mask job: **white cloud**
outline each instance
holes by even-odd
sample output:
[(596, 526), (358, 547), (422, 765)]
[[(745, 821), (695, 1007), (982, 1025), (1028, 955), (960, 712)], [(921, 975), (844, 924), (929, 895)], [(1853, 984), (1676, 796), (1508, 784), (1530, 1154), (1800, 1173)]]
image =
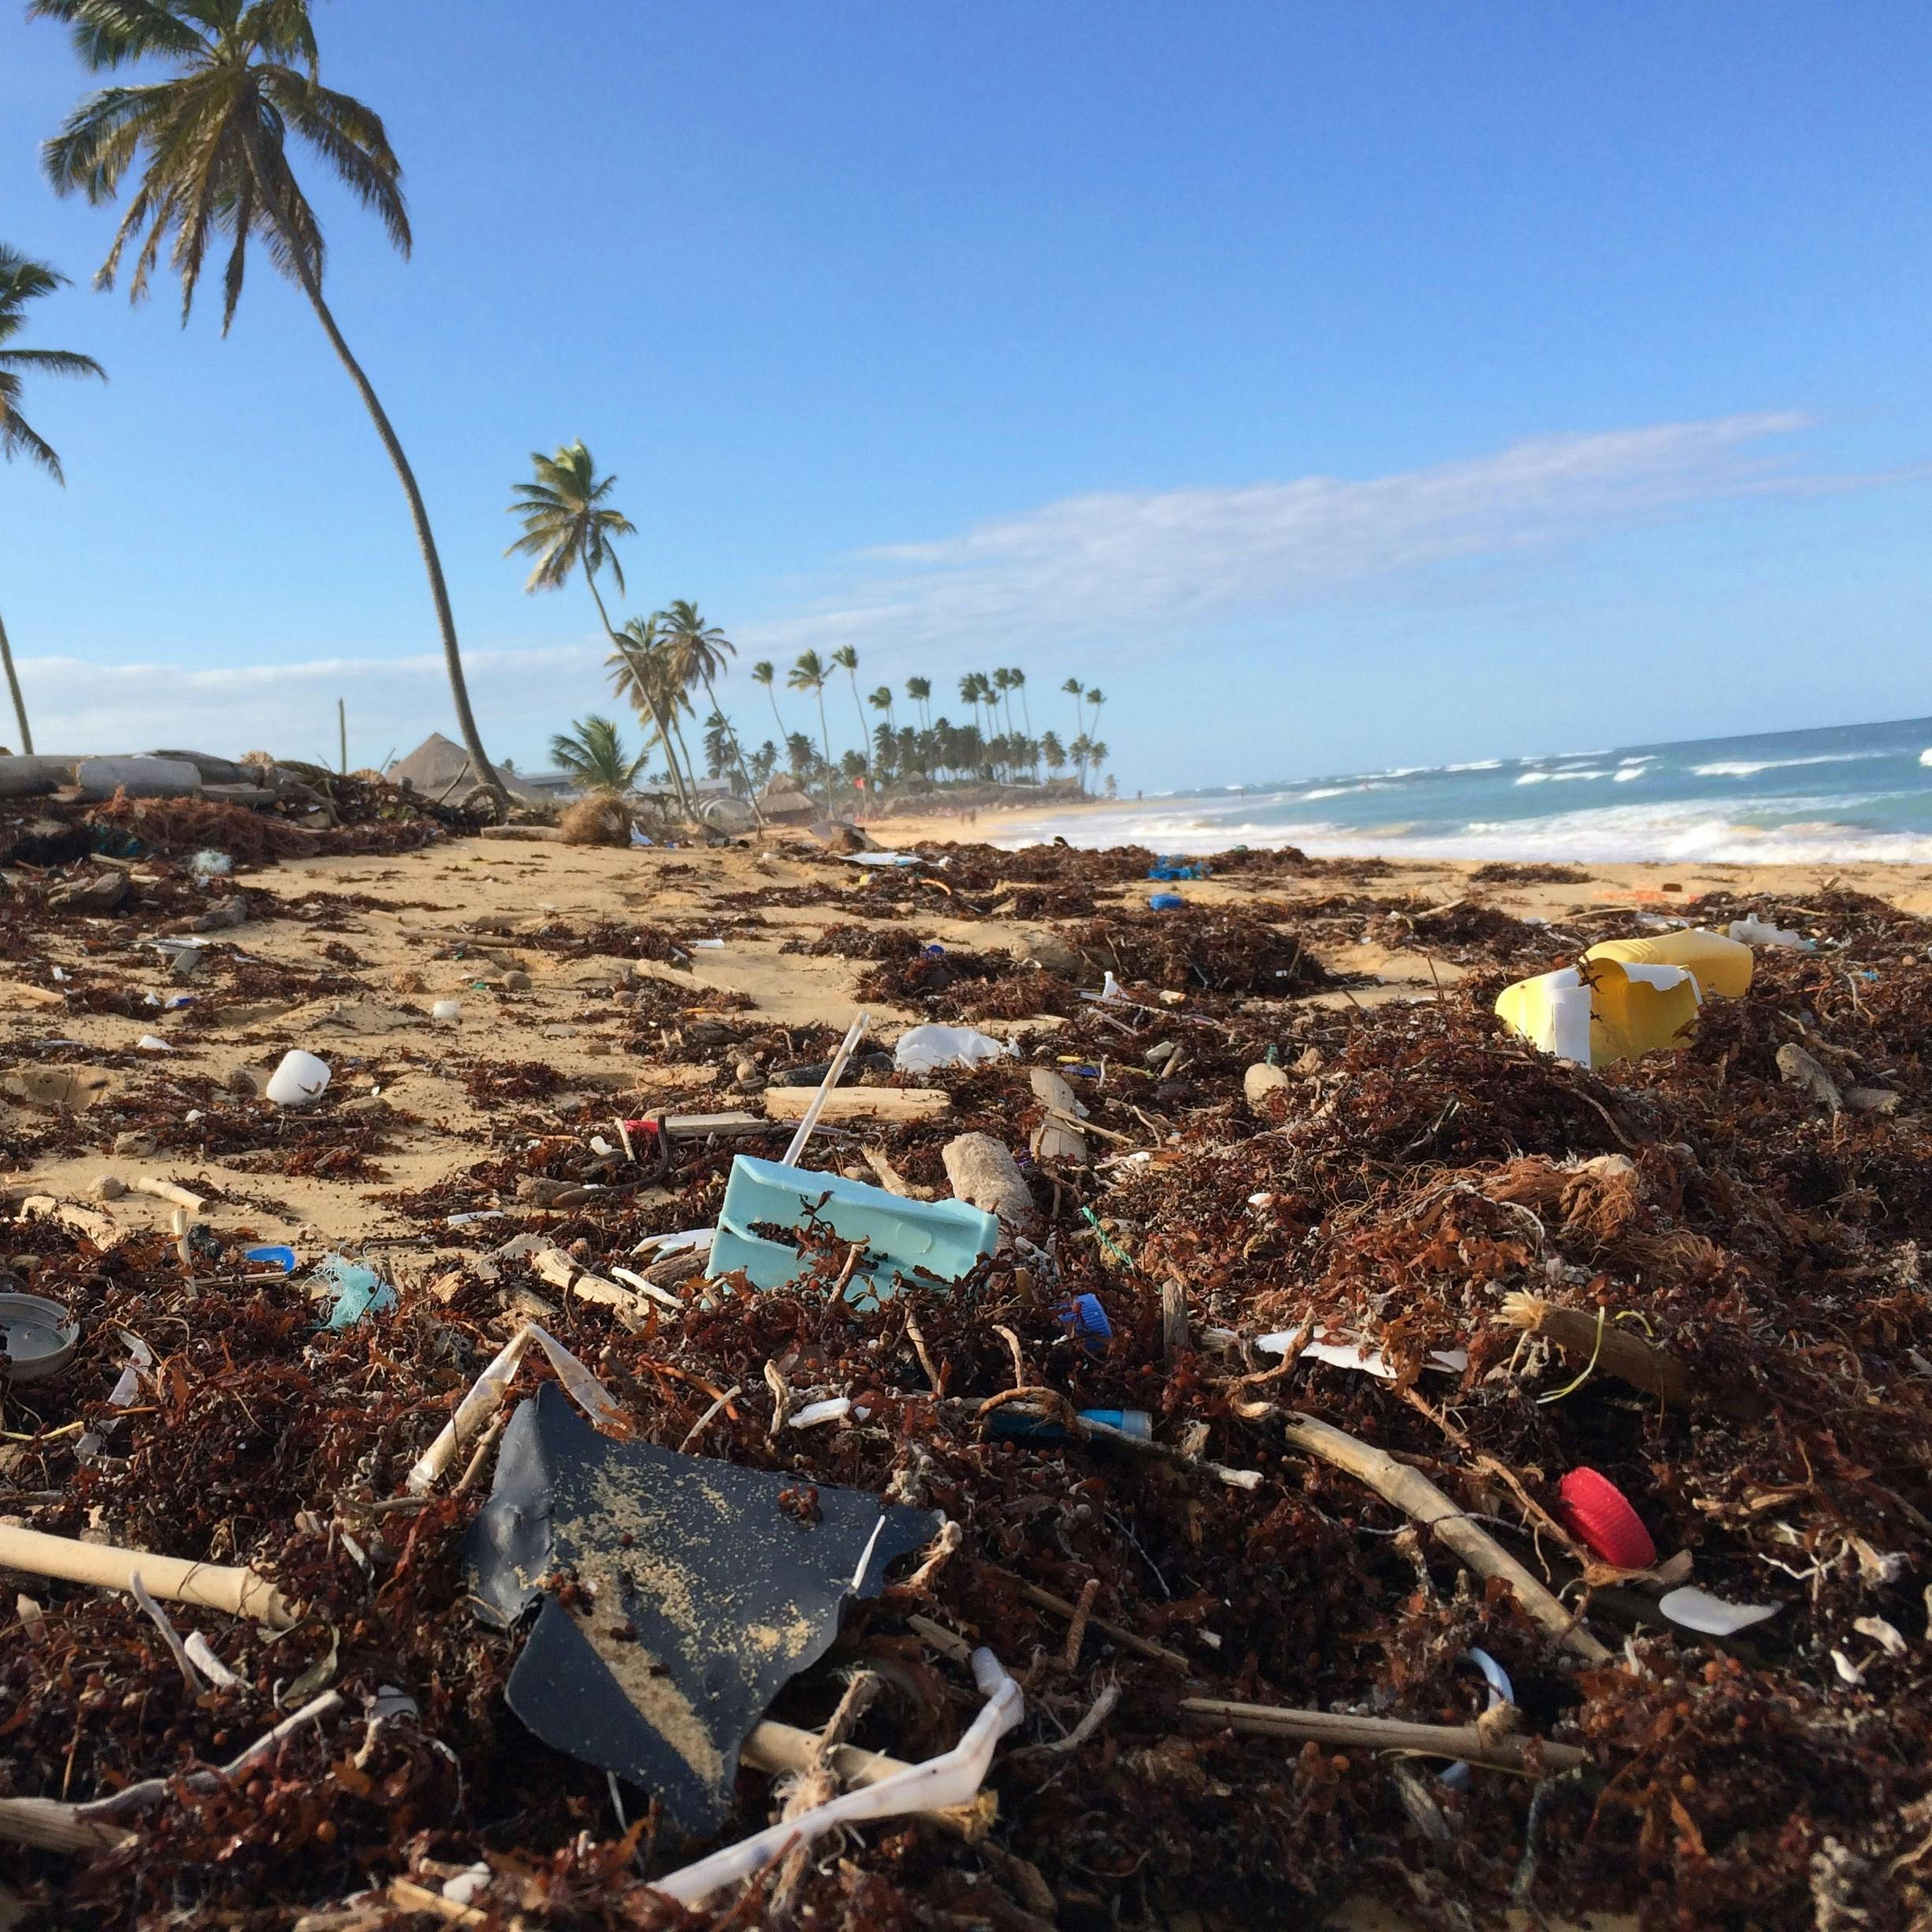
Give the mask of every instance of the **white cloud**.
[[(1356, 481), (1327, 477), (1073, 496), (930, 542), (901, 543), (857, 554), (761, 620), (733, 626), (743, 660), (854, 642), (874, 668), (980, 653), (988, 636), (1008, 637), (1040, 656), (1097, 638), (1167, 650), (1187, 633), (1365, 593), (1411, 596), (1447, 567), (1513, 557), (1749, 496), (1868, 486), (1893, 477), (1830, 477), (1802, 470), (1776, 441), (1807, 426), (1796, 413), (1768, 413), (1618, 431), (1534, 438), (1486, 455)], [(455, 733), (440, 657), (337, 660), (199, 669), (28, 657), (21, 666), (38, 743), (54, 751), (118, 750), (173, 744), (231, 753), (259, 746), (290, 756), (333, 759), (336, 697), (348, 700), (352, 763), (373, 762), (392, 746), (406, 751), (432, 728)], [(549, 734), (587, 710), (613, 710), (599, 643), (533, 650), (470, 650), (464, 657), (476, 713), (492, 753), (541, 762)]]
[(933, 542), (900, 544), (863, 552), (814, 606), (740, 631), (773, 652), (829, 639), (870, 642), (878, 649), (975, 646), (989, 634), (1020, 635), (1039, 644), (1104, 637), (1173, 635), (1174, 627), (1301, 606), (1370, 586), (1386, 586), (1447, 564), (1520, 553), (1739, 496), (1830, 487), (1757, 446), (1807, 426), (1796, 413), (1769, 413), (1598, 433), (1528, 440), (1491, 455), (1357, 481), (1314, 476), (1289, 481), (1077, 496)]

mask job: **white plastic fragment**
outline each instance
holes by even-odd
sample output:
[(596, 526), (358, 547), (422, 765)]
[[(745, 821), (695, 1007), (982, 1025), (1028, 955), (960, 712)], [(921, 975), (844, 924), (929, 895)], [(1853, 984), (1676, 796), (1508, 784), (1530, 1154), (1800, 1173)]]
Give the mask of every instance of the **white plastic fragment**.
[(1014, 1052), (1013, 1047), (974, 1028), (925, 1024), (914, 1027), (900, 1035), (894, 1050), (894, 1066), (902, 1072), (923, 1073), (958, 1066), (972, 1067)]
[(786, 1426), (793, 1428), (808, 1428), (842, 1419), (853, 1413), (853, 1402), (850, 1396), (838, 1396), (814, 1402), (803, 1406), (787, 1418)]
[[(1346, 1338), (1331, 1342), (1324, 1339), (1331, 1331), (1318, 1327), (1312, 1339), (1301, 1350), (1301, 1358), (1364, 1373), (1391, 1383), (1397, 1379), (1397, 1368), (1380, 1351), (1369, 1352)], [(1441, 1372), (1461, 1374), (1468, 1368), (1468, 1356), (1466, 1350), (1430, 1350), (1427, 1365)], [(1279, 1331), (1259, 1337), (1254, 1346), (1264, 1353), (1284, 1355), (1299, 1331)]]
[(137, 1048), (142, 1050), (169, 1052), (175, 1050), (170, 1043), (151, 1034), (144, 1034), (136, 1043)]
[(989, 1649), (975, 1649), (972, 1660), (976, 1684), (988, 1701), (953, 1750), (867, 1787), (853, 1790), (653, 1881), (652, 1889), (687, 1905), (761, 1870), (794, 1845), (810, 1844), (839, 1825), (871, 1819), (957, 1809), (973, 1801), (988, 1773), (997, 1740), (1020, 1722), (1024, 1713), (1023, 1694)]
[(1667, 1618), (1684, 1627), (1717, 1636), (1729, 1636), (1777, 1615), (1782, 1605), (1754, 1605), (1730, 1603), (1688, 1585), (1671, 1591), (1660, 1599), (1658, 1607)]
[(541, 1346), (566, 1391), (594, 1422), (608, 1427), (620, 1423), (623, 1414), (608, 1391), (575, 1355), (535, 1323), (526, 1324), (484, 1370), (462, 1398), (453, 1415), (410, 1471), (405, 1485), (410, 1495), (425, 1495), (462, 1447), (473, 1442), (482, 1425), (501, 1404), (529, 1344), (534, 1341)]
[(1754, 915), (1729, 923), (1726, 935), (1734, 940), (1753, 945), (1769, 945), (1809, 951), (1814, 950), (1814, 942), (1800, 933), (1759, 920)]
[(430, 1016), (433, 1020), (442, 1022), (452, 1022), (460, 1019), (462, 1005), (459, 1000), (450, 998), (438, 1000), (432, 1003)]
[(331, 1070), (326, 1061), (303, 1050), (292, 1049), (286, 1053), (264, 1088), (265, 1098), (279, 1106), (305, 1106), (319, 1097), (330, 1083)]

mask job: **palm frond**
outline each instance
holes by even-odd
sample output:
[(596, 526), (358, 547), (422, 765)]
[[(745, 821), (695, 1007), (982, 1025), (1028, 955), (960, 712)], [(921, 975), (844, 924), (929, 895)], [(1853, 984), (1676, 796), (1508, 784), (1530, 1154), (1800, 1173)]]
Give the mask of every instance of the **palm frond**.
[(88, 68), (100, 72), (150, 57), (191, 58), (210, 51), (208, 43), (177, 11), (154, 0), (30, 0), (27, 19), (48, 18), (70, 25), (76, 53)]

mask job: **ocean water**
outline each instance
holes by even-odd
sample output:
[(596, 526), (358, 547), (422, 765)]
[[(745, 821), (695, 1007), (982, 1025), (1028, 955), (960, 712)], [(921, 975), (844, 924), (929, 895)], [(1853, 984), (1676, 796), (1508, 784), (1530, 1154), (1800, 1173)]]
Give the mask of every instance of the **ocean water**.
[(1653, 745), (1612, 747), (1361, 773), (1313, 776), (1275, 785), (1126, 800), (1108, 810), (1002, 822), (996, 840), (1008, 847), (1059, 836), (1082, 847), (1135, 843), (1175, 853), (1292, 844), (1320, 856), (1398, 856), (1525, 860), (1745, 863), (1932, 862), (1932, 717), (1885, 723)]

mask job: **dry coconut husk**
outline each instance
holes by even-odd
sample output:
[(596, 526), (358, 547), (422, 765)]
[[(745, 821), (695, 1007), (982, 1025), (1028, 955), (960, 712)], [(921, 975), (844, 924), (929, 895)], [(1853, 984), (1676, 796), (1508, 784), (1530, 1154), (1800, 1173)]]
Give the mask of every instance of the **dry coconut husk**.
[(562, 843), (577, 845), (624, 846), (628, 844), (632, 823), (631, 809), (623, 799), (611, 794), (601, 794), (580, 800), (564, 811), (560, 822)]

